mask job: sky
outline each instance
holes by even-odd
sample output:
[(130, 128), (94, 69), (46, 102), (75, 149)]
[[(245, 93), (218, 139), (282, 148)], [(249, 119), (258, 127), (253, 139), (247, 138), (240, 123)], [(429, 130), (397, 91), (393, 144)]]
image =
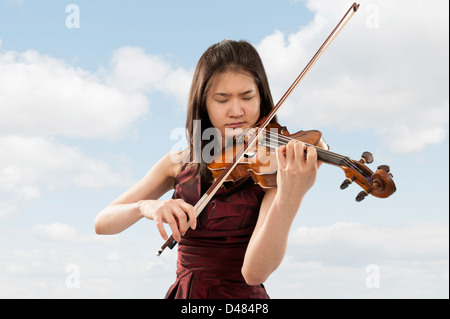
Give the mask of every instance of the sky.
[[(301, 71), (353, 2), (340, 0), (224, 1), (64, 1), (0, 0), (0, 298), (162, 298), (175, 279), (176, 251), (166, 250), (159, 258), (155, 254), (163, 242), (152, 220), (142, 220), (120, 234), (109, 236), (96, 235), (93, 226), (96, 215), (113, 200), (141, 179), (157, 160), (181, 144), (184, 130), (187, 93), (197, 61), (207, 47), (224, 39), (247, 40), (256, 47), (266, 68), (274, 100), (278, 100)], [(384, 200), (370, 196), (358, 204), (354, 199), (361, 189), (356, 185), (339, 190), (345, 175), (339, 167), (322, 164), (315, 184), (306, 197), (292, 225), (285, 260), (264, 284), (271, 298), (304, 299), (449, 298), (449, 148), (448, 129), (449, 107), (449, 5), (448, 1), (390, 1), (360, 1), (360, 8), (278, 112), (278, 120), (292, 132), (318, 128), (333, 151), (358, 161), (365, 150), (373, 153), (374, 163), (368, 165), (374, 172), (379, 164), (389, 165), (398, 191)], [(171, 198), (168, 192), (161, 199)]]

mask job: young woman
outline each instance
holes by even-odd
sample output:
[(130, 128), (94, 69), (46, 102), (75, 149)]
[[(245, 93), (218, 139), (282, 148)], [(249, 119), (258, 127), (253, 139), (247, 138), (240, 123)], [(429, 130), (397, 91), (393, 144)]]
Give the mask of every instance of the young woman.
[[(312, 147), (307, 149), (303, 143), (292, 141), (277, 149), (277, 188), (264, 189), (249, 179), (221, 188), (196, 219), (193, 207), (212, 183), (212, 176), (207, 167), (206, 152), (196, 153), (195, 136), (204, 137), (203, 131), (214, 129), (216, 133), (214, 137), (224, 145), (246, 129), (251, 127), (272, 110), (273, 104), (268, 83), (262, 62), (256, 50), (248, 42), (225, 40), (208, 48), (198, 62), (190, 91), (186, 124), (190, 148), (180, 154), (169, 153), (156, 163), (142, 180), (115, 200), (100, 213), (94, 223), (97, 234), (117, 234), (143, 218), (153, 220), (163, 239), (169, 239), (162, 223), (167, 223), (178, 245), (177, 278), (167, 293), (166, 298), (268, 298), (263, 283), (280, 264), (284, 256), (291, 224), (298, 211), (303, 198), (315, 181), (318, 167), (316, 150)], [(157, 200), (164, 194), (174, 188), (173, 198), (169, 200)], [(200, 152), (211, 141), (201, 139)], [(187, 160), (179, 161), (180, 156)], [(190, 228), (186, 225), (189, 219)]]

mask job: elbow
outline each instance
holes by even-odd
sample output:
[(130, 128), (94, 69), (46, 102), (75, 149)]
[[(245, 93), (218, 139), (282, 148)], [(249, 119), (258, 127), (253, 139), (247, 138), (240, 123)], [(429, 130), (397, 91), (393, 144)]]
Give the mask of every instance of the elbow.
[(101, 219), (99, 214), (95, 220), (94, 225), (94, 229), (96, 234), (99, 235), (105, 235), (106, 233), (105, 229), (104, 228), (104, 224)]
[(94, 223), (95, 234), (96, 233), (98, 235), (102, 235), (103, 233), (101, 225), (98, 221), (97, 219)]
[(260, 285), (264, 283), (267, 279), (269, 275), (267, 275), (246, 269), (243, 267), (241, 271), (243, 277), (246, 283), (251, 286)]
[(94, 222), (94, 229), (96, 234), (99, 235), (106, 235), (111, 234), (110, 229), (110, 218), (108, 218), (108, 206), (102, 210), (96, 217), (95, 221)]

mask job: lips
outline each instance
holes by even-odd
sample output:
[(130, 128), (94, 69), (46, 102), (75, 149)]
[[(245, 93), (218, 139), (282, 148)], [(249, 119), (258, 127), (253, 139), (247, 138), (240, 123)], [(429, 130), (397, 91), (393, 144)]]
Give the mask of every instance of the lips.
[(226, 128), (234, 128), (232, 129), (242, 127), (242, 125), (246, 122), (238, 122), (234, 123), (230, 123), (225, 125)]

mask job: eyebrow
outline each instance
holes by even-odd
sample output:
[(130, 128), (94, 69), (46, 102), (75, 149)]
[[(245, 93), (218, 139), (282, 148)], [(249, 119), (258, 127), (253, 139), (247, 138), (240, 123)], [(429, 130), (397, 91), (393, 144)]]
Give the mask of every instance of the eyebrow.
[[(245, 95), (255, 92), (255, 89), (252, 89), (239, 93), (239, 95)], [(231, 95), (230, 93), (226, 93), (218, 92), (213, 95), (215, 95), (224, 96), (222, 97), (227, 97)]]

